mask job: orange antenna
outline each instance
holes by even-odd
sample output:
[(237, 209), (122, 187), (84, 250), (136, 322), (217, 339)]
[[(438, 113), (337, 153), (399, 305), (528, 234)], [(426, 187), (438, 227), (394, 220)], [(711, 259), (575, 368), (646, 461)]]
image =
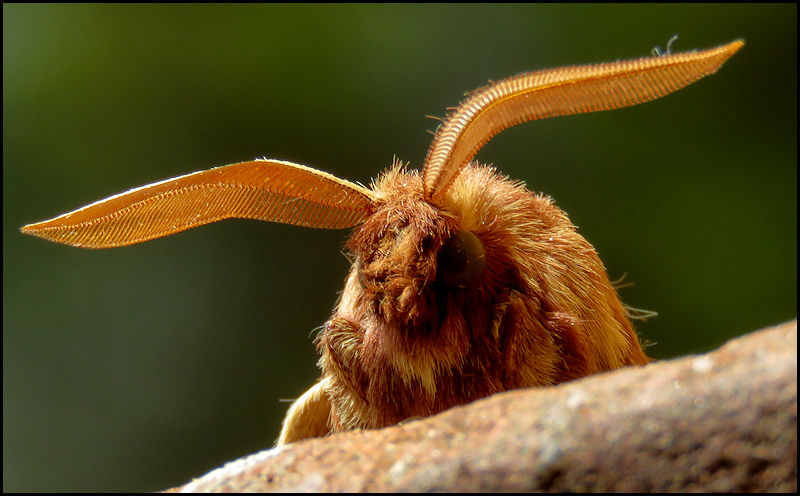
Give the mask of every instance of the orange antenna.
[(22, 232), (57, 242), (85, 248), (107, 248), (135, 244), (227, 218), (247, 218), (319, 228), (336, 229), (349, 227), (359, 223), (369, 214), (374, 195), (365, 188), (327, 173), (294, 163), (272, 160), (258, 160), (224, 166), (180, 176), (130, 190), (107, 198), (49, 220), (24, 226)]
[(558, 116), (616, 109), (649, 101), (673, 92), (717, 71), (723, 63), (745, 44), (741, 39), (707, 50), (685, 52), (600, 64), (567, 67), (529, 72), (496, 82), (476, 91), (453, 112), (437, 132), (427, 154), (423, 173), (426, 199), (433, 200), (447, 190), (462, 169), (490, 139), (505, 129), (524, 122)]

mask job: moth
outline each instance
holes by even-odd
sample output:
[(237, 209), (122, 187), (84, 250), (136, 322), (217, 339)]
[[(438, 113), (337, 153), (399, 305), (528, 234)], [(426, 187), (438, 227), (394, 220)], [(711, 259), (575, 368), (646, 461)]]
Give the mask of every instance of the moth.
[(533, 71), (501, 80), (472, 92), (438, 127), (420, 173), (396, 162), (366, 187), (300, 164), (264, 159), (212, 168), (132, 189), (48, 220), (22, 227), (22, 232), (78, 247), (103, 248), (131, 245), (227, 218), (248, 218), (325, 229), (353, 228), (346, 245), (353, 262), (333, 314), (315, 340), (322, 377), (288, 409), (278, 445), (345, 430), (381, 428), (412, 418), (423, 417), (506, 390), (552, 385), (608, 370), (648, 362), (629, 317), (596, 252), (549, 197), (537, 193), (472, 159), (485, 143), (506, 128), (531, 120), (621, 108), (660, 98), (714, 72), (745, 43), (737, 40), (714, 48), (607, 63)]

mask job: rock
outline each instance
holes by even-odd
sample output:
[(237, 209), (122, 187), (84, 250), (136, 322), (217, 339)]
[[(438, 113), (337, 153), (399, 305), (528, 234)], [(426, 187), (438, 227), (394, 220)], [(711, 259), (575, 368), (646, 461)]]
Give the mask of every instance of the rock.
[(497, 395), (423, 419), (380, 430), (348, 432), (271, 449), (234, 461), (173, 491), (596, 491), (797, 491), (797, 357), (796, 320), (733, 340), (714, 352), (597, 375), (555, 387), (513, 391)]

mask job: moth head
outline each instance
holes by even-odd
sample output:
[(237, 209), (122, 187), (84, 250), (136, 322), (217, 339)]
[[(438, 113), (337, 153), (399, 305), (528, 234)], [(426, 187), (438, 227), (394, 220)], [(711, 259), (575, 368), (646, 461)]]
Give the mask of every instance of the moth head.
[[(565, 215), (546, 201), (529, 201), (534, 196), (523, 187), (472, 161), (483, 145), (504, 129), (525, 122), (549, 117), (615, 109), (659, 98), (714, 72), (744, 44), (739, 40), (711, 49), (608, 63), (529, 72), (493, 83), (472, 93), (438, 128), (420, 173), (394, 165), (368, 188), (306, 166), (275, 160), (258, 160), (219, 167), (169, 179), (120, 193), (57, 217), (22, 227), (24, 233), (83, 248), (106, 248), (135, 244), (227, 218), (245, 218), (327, 229), (353, 228), (348, 247), (354, 259), (336, 315), (326, 327), (322, 361), (362, 386), (381, 387), (381, 362), (396, 367), (404, 378), (424, 385), (427, 391), (436, 391), (436, 371), (449, 370), (470, 361), (478, 375), (499, 348), (495, 339), (499, 324), (493, 308), (501, 314), (512, 290), (527, 294), (526, 322), (511, 320), (508, 326), (521, 329), (536, 326), (536, 319), (545, 318), (547, 298), (571, 299), (593, 283), (572, 276), (576, 273), (603, 273), (601, 262), (577, 235)], [(549, 341), (526, 335), (517, 351), (531, 359), (530, 370), (549, 366), (543, 358)], [(376, 381), (355, 381), (363, 365), (372, 367)], [(483, 353), (486, 360), (466, 360), (467, 353)], [(589, 270), (571, 271), (576, 264)], [(577, 317), (592, 319), (591, 312)]]
[[(396, 164), (374, 182), (372, 189), (376, 199), (371, 213), (354, 231), (347, 245), (354, 259), (353, 272), (361, 291), (368, 296), (375, 314), (386, 321), (402, 321), (404, 326), (421, 319), (426, 321), (438, 312), (437, 299), (446, 293), (460, 292), (477, 285), (486, 265), (486, 255), (480, 236), (481, 226), (471, 223), (472, 215), (465, 215), (458, 209), (441, 207), (433, 204), (425, 197), (422, 179), (417, 171), (408, 170)], [(466, 210), (471, 212), (476, 205), (469, 203)]]

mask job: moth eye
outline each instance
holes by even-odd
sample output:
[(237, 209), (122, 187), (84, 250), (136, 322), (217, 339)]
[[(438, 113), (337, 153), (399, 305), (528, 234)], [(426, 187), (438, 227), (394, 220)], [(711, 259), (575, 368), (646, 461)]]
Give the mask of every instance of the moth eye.
[(461, 289), (466, 287), (482, 273), (486, 264), (484, 248), (479, 238), (473, 232), (462, 230), (455, 233), (442, 247), (439, 252), (437, 262), (437, 281), (451, 289)]

